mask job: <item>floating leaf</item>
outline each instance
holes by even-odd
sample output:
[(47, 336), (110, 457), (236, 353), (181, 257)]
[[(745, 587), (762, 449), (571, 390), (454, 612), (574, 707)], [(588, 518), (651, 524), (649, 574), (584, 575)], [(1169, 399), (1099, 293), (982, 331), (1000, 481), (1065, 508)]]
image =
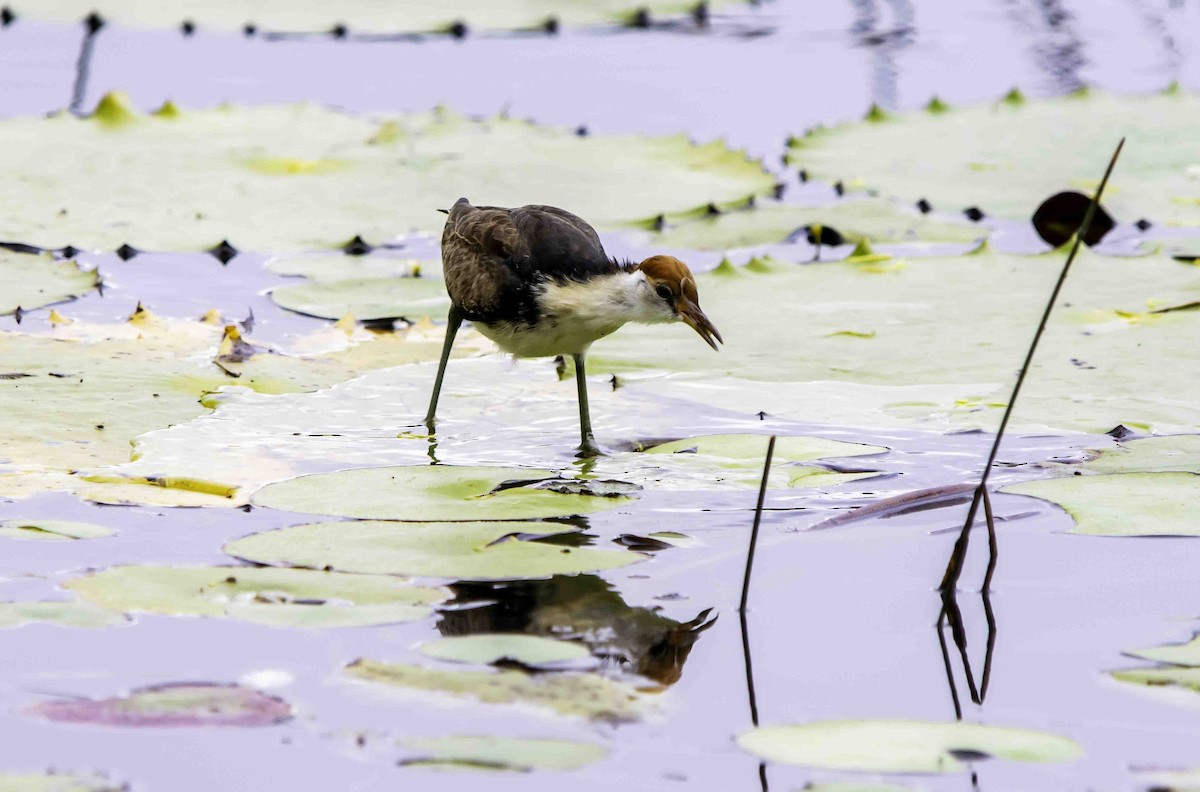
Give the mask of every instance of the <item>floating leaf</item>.
[(361, 659), (347, 666), (347, 672), (357, 678), (408, 690), (437, 692), (470, 698), (486, 703), (516, 703), (540, 707), (564, 715), (619, 722), (636, 720), (647, 707), (642, 695), (630, 685), (590, 673), (572, 673), (531, 675), (518, 670), (484, 671), (447, 671)]
[[(682, 0), (590, 0), (586, 4), (519, 0), (464, 0), (435, 4), (408, 2), (381, 5), (371, 0), (344, 0), (335, 6), (312, 2), (300, 3), (289, 0), (257, 0), (251, 7), (236, 0), (209, 0), (201, 4), (148, 4), (130, 0), (109, 0), (103, 5), (104, 20), (126, 26), (178, 27), (186, 20), (203, 29), (241, 30), (251, 22), (259, 31), (327, 33), (338, 27), (351, 32), (378, 33), (445, 33), (457, 30), (514, 30), (546, 27), (552, 18), (556, 24), (585, 25), (622, 22), (641, 10), (653, 15), (680, 15), (691, 12), (695, 5)], [(13, 0), (10, 6), (18, 17), (75, 23), (94, 11), (95, 5), (87, 0)], [(717, 0), (713, 5), (728, 4), (729, 0)]]
[(408, 739), (401, 744), (413, 755), (399, 762), (405, 766), (416, 766), (440, 769), (467, 769), (565, 772), (579, 769), (603, 758), (608, 753), (601, 745), (557, 740), (517, 739), (486, 736), (456, 736), (442, 738)]
[(80, 603), (69, 601), (39, 601), (37, 602), (0, 602), (0, 629), (14, 628), (33, 623), (47, 623), (65, 627), (92, 629), (98, 629), (125, 624), (128, 620), (124, 615), (86, 603)]
[(30, 774), (0, 773), (0, 792), (125, 792), (129, 787), (110, 782), (103, 778), (73, 774)]
[(645, 559), (642, 555), (625, 551), (565, 547), (518, 539), (520, 533), (544, 534), (573, 530), (566, 526), (544, 523), (510, 522), (410, 523), (363, 521), (349, 521), (302, 525), (251, 535), (228, 544), (224, 550), (232, 556), (261, 564), (289, 565), (317, 569), (330, 568), (351, 573), (396, 574), (474, 580), (536, 578), (618, 568)]
[(560, 493), (528, 486), (555, 477), (551, 471), (519, 468), (423, 465), (379, 468), (364, 468), (306, 476), (270, 485), (257, 492), (252, 501), (258, 506), (297, 512), (368, 519), (419, 521), (532, 519), (590, 513), (620, 506), (624, 499)]
[(1200, 692), (1200, 668), (1192, 667), (1166, 667), (1162, 668), (1134, 669), (1112, 672), (1113, 679), (1125, 682), (1153, 687), (1175, 687)]
[(1149, 789), (1155, 792), (1200, 792), (1200, 769), (1178, 770), (1135, 768), (1139, 781), (1149, 784)]
[(66, 581), (64, 586), (86, 600), (112, 610), (183, 616), (228, 617), (270, 626), (319, 628), (364, 626), (418, 620), (431, 614), (430, 606), (445, 598), (440, 589), (413, 587), (400, 577), (353, 575), (296, 569), (269, 569), (242, 567), (119, 566)]
[(11, 519), (0, 521), (0, 537), (19, 539), (59, 541), (100, 538), (114, 535), (115, 531), (107, 527), (89, 523), (55, 520), (27, 520)]
[(285, 286), (274, 289), (271, 293), (272, 300), (282, 308), (306, 315), (334, 319), (350, 314), (360, 321), (400, 318), (406, 318), (414, 321), (423, 317), (444, 317), (451, 303), (444, 282), (428, 278), (396, 277), (392, 278), (351, 279), (326, 282), (312, 282)]
[(520, 634), (502, 633), (491, 633), (449, 637), (423, 644), (420, 648), (421, 653), (431, 658), (455, 662), (489, 665), (501, 663), (516, 663), (531, 668), (550, 668), (591, 657), (587, 647), (580, 643)]
[(763, 206), (684, 220), (662, 232), (647, 236), (647, 243), (666, 248), (681, 248), (701, 250), (723, 250), (782, 243), (797, 236), (806, 238), (805, 229), (814, 226), (837, 230), (843, 238), (840, 244), (867, 239), (873, 242), (892, 243), (925, 241), (944, 242), (970, 242), (978, 240), (982, 235), (978, 226), (964, 222), (959, 223), (933, 219), (883, 198), (837, 202), (831, 205), (809, 206), (786, 204)]
[(798, 725), (759, 728), (741, 735), (737, 742), (743, 749), (768, 760), (829, 769), (877, 772), (918, 773), (945, 773), (966, 770), (966, 757), (976, 755), (1028, 762), (1058, 762), (1074, 760), (1083, 754), (1082, 749), (1069, 739), (1041, 732), (960, 722), (944, 723), (897, 720), (863, 720), (859, 721), (832, 721)]
[(197, 683), (180, 683), (141, 688), (123, 697), (96, 700), (78, 699), (40, 702), (29, 709), (31, 713), (52, 721), (110, 726), (162, 728), (212, 726), (268, 726), (290, 719), (291, 707), (280, 698), (240, 686)]
[(1195, 160), (1188, 133), (1200, 123), (1200, 97), (1187, 91), (1149, 96), (1113, 96), (1090, 90), (1086, 96), (1014, 103), (1001, 102), (942, 113), (917, 112), (898, 115), (881, 124), (862, 122), (819, 130), (793, 140), (788, 161), (806, 169), (813, 177), (860, 185), (909, 200), (927, 197), (938, 207), (959, 210), (977, 204), (990, 214), (1027, 219), (1045, 197), (1066, 189), (1094, 190), (1099, 166), (1122, 136), (1138, 144), (1127, 148), (1104, 196), (1115, 216), (1130, 220), (1144, 216), (1167, 225), (1200, 225), (1200, 182), (1194, 175)]
[(1200, 525), (1195, 518), (1195, 505), (1200, 495), (1200, 474), (1182, 472), (1154, 472), (1072, 476), (1022, 483), (1005, 487), (1003, 491), (1016, 494), (1028, 495), (1050, 501), (1062, 507), (1076, 523), (1070, 533), (1113, 536), (1200, 536)]
[(1084, 465), (1084, 469), (1104, 473), (1151, 472), (1165, 472), (1170, 471), (1200, 473), (1200, 435), (1174, 435), (1170, 436), (1151, 437), (1123, 442), (1115, 447), (1104, 450), (1097, 459), (1091, 460)]
[[(867, 265), (842, 262), (799, 266), (763, 258), (744, 267), (724, 266), (696, 278), (704, 309), (728, 341), (719, 355), (689, 336), (689, 328), (629, 326), (595, 343), (589, 356), (589, 372), (622, 375), (629, 391), (686, 399), (750, 415), (761, 411), (774, 418), (859, 426), (985, 427), (993, 430), (1011, 389), (1013, 372), (1023, 357), (1028, 338), (1012, 328), (1035, 325), (1061, 264), (1061, 255), (1008, 256), (986, 247), (970, 255), (906, 260), (901, 270), (874, 272)], [(1200, 376), (1200, 360), (1185, 356), (1168, 369), (1147, 350), (1184, 348), (1200, 331), (1200, 313), (1187, 311), (1145, 316), (1132, 323), (1117, 312), (1145, 313), (1149, 303), (1177, 305), (1200, 298), (1194, 271), (1165, 257), (1107, 258), (1084, 249), (1075, 263), (1087, 276), (1067, 282), (1061, 300), (1070, 306), (1053, 313), (1031, 376), (1039, 385), (1026, 393), (1015, 418), (1027, 428), (1103, 432), (1120, 423), (1149, 427), (1155, 432), (1192, 431), (1200, 422), (1200, 402), (1181, 397)], [(848, 328), (868, 328), (876, 334), (868, 341), (828, 336)]]
[(57, 260), (49, 254), (34, 254), (13, 252), (0, 249), (0, 315), (12, 314), (18, 309), (27, 311), (72, 299), (94, 290), (101, 281), (97, 270), (83, 270), (72, 261)]
[(1125, 652), (1126, 654), (1148, 660), (1180, 666), (1200, 667), (1200, 636), (1197, 636), (1187, 643), (1178, 645), (1169, 645)]
[(269, 260), (265, 265), (266, 269), (279, 275), (301, 277), (313, 282), (330, 283), (341, 281), (386, 278), (426, 278), (441, 282), (441, 262), (398, 258), (381, 255), (348, 256), (340, 253), (335, 255), (318, 255), (286, 256)]
[[(439, 232), (445, 217), (437, 213), (462, 194), (499, 205), (549, 203), (569, 208), (599, 227), (624, 226), (661, 213), (681, 213), (710, 202), (732, 203), (773, 188), (773, 177), (758, 163), (718, 142), (696, 146), (685, 137), (585, 136), (501, 118), (474, 120), (443, 110), (381, 119), (361, 117), (314, 105), (245, 107), (179, 112), (176, 116), (140, 115), (123, 96), (111, 94), (102, 99), (95, 116), (79, 118), (71, 114), (0, 120), (0, 144), (12, 164), (0, 174), (0, 192), (24, 196), (6, 207), (5, 234), (18, 241), (52, 249), (70, 243), (87, 248), (113, 249), (125, 243), (142, 250), (207, 250), (224, 239), (242, 250), (273, 251), (340, 247), (356, 234), (373, 243), (413, 232)], [(57, 163), (59, 176), (47, 176), (46, 162)]]

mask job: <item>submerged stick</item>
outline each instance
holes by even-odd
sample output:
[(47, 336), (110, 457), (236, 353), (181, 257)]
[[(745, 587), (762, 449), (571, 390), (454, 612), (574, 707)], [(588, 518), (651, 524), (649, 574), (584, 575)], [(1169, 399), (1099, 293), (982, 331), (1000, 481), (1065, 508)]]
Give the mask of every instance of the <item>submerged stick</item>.
[(742, 589), (739, 612), (745, 612), (747, 603), (753, 563), (770, 470), (776, 441), (776, 437), (772, 435), (769, 440), (763, 474), (760, 487), (748, 550)]
[(1125, 142), (1123, 137), (1117, 146), (1096, 192), (1086, 212), (1071, 249), (1048, 301), (1019, 373), (970, 505), (966, 519), (949, 561), (939, 588), (944, 593), (955, 588), (961, 575), (969, 542), (969, 533), (978, 511), (987, 482), (1010, 418), (1055, 304), (1084, 237), (1090, 228), (1099, 202)]

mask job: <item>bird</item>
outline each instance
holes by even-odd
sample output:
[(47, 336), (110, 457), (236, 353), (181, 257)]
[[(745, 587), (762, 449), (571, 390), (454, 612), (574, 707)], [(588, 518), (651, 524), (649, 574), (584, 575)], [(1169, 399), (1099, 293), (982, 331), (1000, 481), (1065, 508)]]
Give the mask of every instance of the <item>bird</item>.
[(585, 358), (591, 344), (630, 322), (657, 324), (683, 321), (716, 351), (724, 339), (700, 307), (695, 278), (683, 261), (669, 255), (654, 255), (638, 263), (608, 257), (594, 228), (577, 215), (550, 205), (529, 205), (513, 208), (474, 205), (462, 197), (447, 212), (441, 247), (445, 283), (451, 302), (442, 352), (424, 425), (435, 434), (437, 405), (455, 336), (464, 319), (503, 350), (521, 359), (570, 355), (574, 360), (580, 421), (580, 458), (598, 455), (588, 410)]

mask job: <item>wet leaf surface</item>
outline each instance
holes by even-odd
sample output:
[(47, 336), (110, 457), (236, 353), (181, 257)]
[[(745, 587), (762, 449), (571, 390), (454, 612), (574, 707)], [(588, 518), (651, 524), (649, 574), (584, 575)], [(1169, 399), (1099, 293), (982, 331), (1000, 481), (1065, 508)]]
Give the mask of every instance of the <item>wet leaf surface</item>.
[[(1200, 96), (1182, 90), (1144, 96), (1117, 96), (1094, 91), (1048, 100), (1001, 101), (937, 113), (918, 111), (824, 129), (793, 139), (789, 160), (809, 171), (815, 178), (872, 188), (908, 201), (926, 197), (942, 209), (960, 210), (977, 204), (988, 213), (1016, 219), (1030, 217), (1044, 197), (1067, 189), (1093, 189), (1099, 176), (1098, 165), (1122, 136), (1135, 143), (1126, 149), (1105, 198), (1115, 216), (1130, 221), (1144, 216), (1164, 225), (1200, 226), (1200, 184), (1190, 169), (1196, 165), (1187, 144), (1188, 131), (1200, 120)], [(936, 153), (929, 151), (930, 140), (938, 140)]]
[(53, 773), (41, 774), (0, 773), (0, 792), (123, 792), (127, 788), (98, 777), (91, 777), (81, 774)]
[(259, 564), (289, 565), (317, 569), (329, 568), (350, 573), (395, 574), (474, 580), (494, 580), (544, 577), (619, 568), (644, 559), (641, 554), (620, 550), (561, 547), (545, 543), (520, 540), (519, 534), (545, 535), (570, 531), (571, 527), (553, 523), (501, 522), (406, 523), (374, 521), (351, 521), (302, 525), (245, 537), (225, 546), (227, 554)]
[(532, 675), (517, 670), (484, 671), (450, 671), (359, 659), (345, 669), (352, 677), (410, 691), (433, 692), (468, 698), (487, 704), (518, 704), (546, 709), (561, 715), (615, 722), (638, 720), (650, 706), (643, 695), (630, 684), (589, 673), (576, 673)]
[(57, 520), (2, 520), (0, 524), (0, 537), (26, 540), (61, 541), (101, 538), (114, 535), (116, 533), (113, 529), (96, 524)]
[(116, 611), (182, 616), (226, 617), (268, 626), (302, 628), (353, 627), (421, 620), (432, 612), (431, 606), (445, 598), (443, 590), (407, 585), (405, 579), (389, 576), (352, 575), (299, 569), (268, 569), (248, 567), (209, 567), (119, 566), (66, 581), (65, 586), (84, 600)]
[(560, 493), (530, 486), (555, 477), (551, 471), (534, 469), (469, 466), (427, 466), (365, 468), (301, 477), (265, 487), (254, 496), (253, 502), (259, 506), (297, 512), (357, 518), (432, 522), (441, 521), (494, 519), (529, 519), (586, 514), (619, 506), (624, 499)]
[(157, 728), (181, 728), (211, 726), (269, 726), (291, 718), (291, 707), (283, 699), (254, 690), (231, 685), (192, 683), (181, 683), (138, 689), (127, 696), (97, 700), (81, 699), (75, 700), (45, 701), (32, 706), (29, 712), (52, 721), (126, 727)]
[(741, 735), (737, 741), (743, 749), (770, 760), (830, 769), (902, 773), (943, 773), (964, 771), (968, 767), (954, 755), (968, 752), (982, 754), (982, 758), (994, 758), (1025, 762), (1066, 762), (1080, 757), (1083, 751), (1076, 743), (1066, 738), (1039, 732), (969, 723), (937, 723), (916, 721), (879, 720), (875, 721), (834, 721), (791, 726), (764, 727)]
[(530, 668), (552, 668), (591, 657), (588, 650), (583, 644), (526, 635), (497, 633), (493, 634), (478, 634), (444, 638), (420, 646), (421, 653), (430, 658), (452, 662), (490, 665), (514, 663)]
[(140, 250), (208, 250), (224, 239), (239, 249), (265, 252), (339, 247), (357, 234), (373, 244), (413, 232), (438, 232), (444, 220), (431, 196), (483, 196), (496, 205), (543, 203), (567, 206), (599, 227), (620, 227), (662, 213), (677, 214), (709, 202), (730, 203), (770, 189), (774, 181), (760, 165), (718, 143), (695, 146), (683, 136), (667, 138), (586, 136), (502, 118), (472, 120), (445, 110), (376, 120), (309, 105), (219, 109), (142, 114), (121, 95), (111, 94), (102, 99), (93, 115), (0, 120), (0, 144), (17, 164), (0, 175), (0, 192), (28, 183), (38, 187), (6, 215), (6, 235), (20, 242), (55, 249), (70, 243), (83, 248), (113, 250), (126, 243)]
[(1082, 475), (1027, 482), (1006, 487), (1003, 491), (1037, 497), (1059, 504), (1076, 522), (1070, 533), (1109, 536), (1200, 536), (1200, 526), (1195, 519), (1194, 505), (1200, 494), (1200, 474), (1179, 472), (1156, 472), (1152, 473), (1121, 473), (1087, 476)]
[(29, 624), (47, 623), (65, 627), (89, 629), (99, 629), (122, 625), (128, 621), (126, 616), (91, 604), (68, 601), (40, 601), (36, 602), (0, 602), (0, 629), (20, 627)]
[(99, 272), (95, 270), (84, 270), (72, 261), (57, 260), (49, 254), (18, 253), (0, 249), (0, 316), (15, 313), (18, 309), (27, 311), (66, 301), (94, 291), (100, 282)]

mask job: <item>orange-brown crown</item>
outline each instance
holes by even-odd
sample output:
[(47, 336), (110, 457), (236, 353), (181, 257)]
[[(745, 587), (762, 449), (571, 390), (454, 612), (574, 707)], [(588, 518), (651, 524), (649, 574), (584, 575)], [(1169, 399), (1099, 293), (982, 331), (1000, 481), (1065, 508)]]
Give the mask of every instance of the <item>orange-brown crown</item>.
[(639, 264), (636, 269), (644, 273), (652, 285), (664, 284), (669, 287), (677, 299), (682, 296), (695, 305), (699, 304), (697, 291), (694, 276), (686, 264), (674, 257), (665, 255), (656, 255), (646, 259)]

